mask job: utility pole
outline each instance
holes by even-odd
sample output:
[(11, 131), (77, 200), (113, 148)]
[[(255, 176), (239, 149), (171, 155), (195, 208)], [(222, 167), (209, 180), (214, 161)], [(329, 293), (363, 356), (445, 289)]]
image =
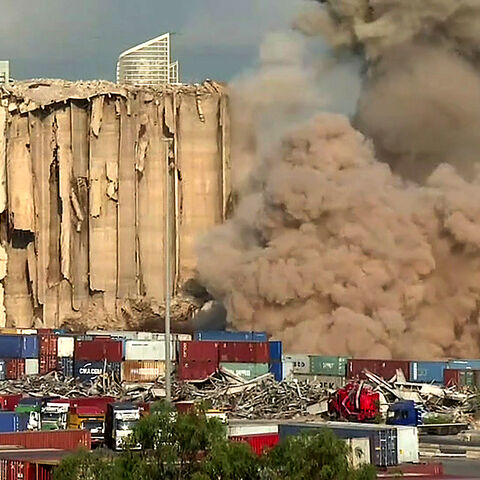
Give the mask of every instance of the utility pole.
[(170, 153), (172, 142), (170, 139), (165, 142), (165, 196), (165, 230), (164, 234), (165, 262), (165, 353), (166, 357), (165, 380), (165, 384), (166, 398), (167, 402), (171, 402), (171, 375), (172, 371), (171, 358), (171, 344), (170, 321), (171, 293), (170, 276)]

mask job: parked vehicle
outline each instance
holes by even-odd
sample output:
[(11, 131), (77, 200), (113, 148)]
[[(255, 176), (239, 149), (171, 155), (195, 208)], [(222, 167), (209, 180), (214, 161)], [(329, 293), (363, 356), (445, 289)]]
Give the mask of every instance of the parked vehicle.
[(387, 414), (387, 419), (386, 423), (391, 425), (414, 426), (423, 425), (423, 412), (421, 408), (414, 403), (416, 402), (409, 400), (411, 401), (400, 401), (393, 404), (389, 407)]
[(105, 438), (107, 446), (117, 451), (124, 449), (125, 442), (133, 432), (133, 428), (140, 418), (140, 408), (131, 403), (121, 402), (117, 402), (108, 404), (107, 411), (105, 429)]

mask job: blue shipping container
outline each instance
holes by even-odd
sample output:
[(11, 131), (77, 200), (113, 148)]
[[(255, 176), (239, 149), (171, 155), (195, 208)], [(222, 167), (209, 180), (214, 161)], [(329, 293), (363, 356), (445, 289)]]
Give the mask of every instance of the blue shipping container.
[(37, 335), (23, 335), (22, 338), (22, 349), (21, 358), (26, 358), (31, 359), (38, 358), (39, 354), (39, 344)]
[(324, 424), (279, 424), (279, 432), (280, 442), (290, 435), (309, 434), (314, 434), (325, 428), (332, 430), (337, 437), (342, 439), (361, 438), (369, 438), (370, 447), (371, 463), (377, 466), (382, 467), (393, 466), (398, 465), (397, 430), (394, 428), (376, 425), (366, 425), (347, 423), (342, 425), (337, 422), (331, 422)]
[(73, 358), (71, 357), (59, 357), (59, 363), (58, 361), (60, 372), (66, 377), (73, 377), (74, 373), (74, 365)]
[(270, 341), (269, 343), (270, 359), (274, 361), (280, 361), (282, 360), (283, 350), (282, 342), (280, 341)]
[(444, 371), (447, 366), (447, 362), (432, 362), (427, 361), (423, 362), (411, 362), (410, 371), (410, 382), (429, 383), (434, 383), (443, 384), (444, 378)]
[(119, 362), (87, 361), (89, 360), (76, 360), (74, 364), (74, 376), (82, 381), (86, 381), (93, 380), (98, 376), (104, 373), (109, 372), (114, 373), (120, 380), (121, 370), (121, 363)]
[(268, 337), (266, 332), (255, 332), (251, 331), (247, 332), (245, 331), (241, 332), (225, 331), (215, 331), (199, 331), (195, 332), (194, 336), (194, 340), (201, 341), (228, 342), (268, 342)]
[(461, 359), (463, 360), (452, 360), (448, 361), (448, 367), (445, 368), (456, 370), (465, 370), (469, 369), (480, 370), (480, 360), (465, 360)]
[[(20, 420), (20, 416), (16, 412), (4, 411), (0, 411), (0, 433), (8, 433), (21, 431), (22, 426)], [(22, 420), (24, 417), (22, 415)]]
[(273, 374), (275, 379), (275, 380), (279, 382), (283, 380), (283, 366), (282, 362), (274, 362), (269, 365), (269, 372)]
[(0, 335), (0, 358), (11, 359), (22, 358), (22, 336), (18, 335)]

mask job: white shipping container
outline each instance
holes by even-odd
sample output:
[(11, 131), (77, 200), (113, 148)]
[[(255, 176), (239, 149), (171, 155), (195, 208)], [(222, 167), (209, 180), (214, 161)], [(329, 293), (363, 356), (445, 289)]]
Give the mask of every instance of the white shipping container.
[[(156, 340), (126, 340), (124, 346), (124, 360), (157, 360), (164, 361), (166, 360), (165, 341)], [(170, 350), (170, 358), (173, 362), (176, 357), (176, 353), (175, 342), (172, 340)]]
[(228, 427), (228, 437), (237, 436), (244, 436), (266, 434), (278, 434), (278, 424), (265, 422), (239, 423), (235, 423), (235, 420), (230, 420)]
[(72, 358), (74, 355), (74, 337), (64, 336), (59, 336), (58, 338), (58, 342), (57, 346), (58, 350), (58, 356), (61, 357), (67, 357)]
[(352, 467), (357, 468), (364, 464), (371, 464), (370, 449), (370, 442), (369, 438), (353, 438), (347, 440), (347, 443), (350, 448), (349, 459), (350, 463)]
[(310, 357), (307, 355), (283, 355), (284, 371), (284, 378), (288, 378), (292, 374), (310, 374)]
[(37, 359), (25, 359), (25, 373), (27, 376), (32, 375), (38, 375), (39, 371), (39, 360)]
[(345, 386), (347, 382), (345, 377), (337, 376), (317, 375), (295, 374), (291, 374), (291, 378), (296, 379), (301, 382), (312, 383), (319, 385), (326, 390), (334, 390)]
[(397, 431), (397, 437), (398, 459), (399, 463), (417, 463), (419, 460), (419, 444), (418, 431), (417, 427), (411, 426), (394, 426)]

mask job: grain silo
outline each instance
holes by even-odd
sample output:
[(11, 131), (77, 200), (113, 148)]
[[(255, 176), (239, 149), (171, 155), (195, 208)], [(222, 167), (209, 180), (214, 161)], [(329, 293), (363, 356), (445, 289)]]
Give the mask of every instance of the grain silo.
[[(126, 315), (132, 316), (132, 301), (162, 306), (165, 286), (165, 214), (168, 207), (171, 269), (170, 283), (176, 293), (195, 273), (196, 262), (194, 248), (195, 239), (213, 225), (224, 220), (229, 194), (229, 137), (227, 96), (222, 86), (213, 82), (193, 86), (165, 85), (156, 89), (142, 89), (103, 82), (71, 83), (56, 81), (38, 81), (3, 86), (0, 113), (0, 210), (1, 214), (0, 283), (0, 326), (39, 326), (52, 327), (79, 322), (122, 326)], [(168, 188), (169, 205), (164, 205)]]

